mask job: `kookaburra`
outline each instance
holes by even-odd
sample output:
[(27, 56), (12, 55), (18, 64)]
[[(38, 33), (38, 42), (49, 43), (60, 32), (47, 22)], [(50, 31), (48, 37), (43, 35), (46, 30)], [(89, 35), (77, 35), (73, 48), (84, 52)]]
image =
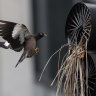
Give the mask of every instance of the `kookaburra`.
[(36, 35), (31, 34), (27, 28), (24, 24), (20, 24), (13, 22), (6, 21), (0, 20), (0, 36), (2, 36), (2, 38), (6, 41), (4, 42), (0, 42), (0, 47), (7, 49), (9, 48), (15, 51), (19, 52), (23, 49), (24, 49), (23, 53), (20, 58), (15, 67), (18, 67), (16, 66), (26, 58), (32, 57), (34, 54), (38, 53), (39, 49), (37, 48), (36, 47), (36, 42), (40, 39), (45, 36), (47, 36), (47, 35), (43, 33), (39, 33)]

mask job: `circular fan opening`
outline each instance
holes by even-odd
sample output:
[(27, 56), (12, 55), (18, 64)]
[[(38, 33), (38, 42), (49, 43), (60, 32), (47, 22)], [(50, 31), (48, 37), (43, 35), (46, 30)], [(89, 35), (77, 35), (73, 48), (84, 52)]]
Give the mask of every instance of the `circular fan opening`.
[(82, 3), (78, 3), (74, 6), (73, 7), (70, 12), (67, 18), (65, 29), (65, 37), (67, 37), (69, 42), (72, 44), (78, 44), (82, 38), (82, 42), (85, 43), (86, 39), (89, 39), (91, 31), (91, 17), (90, 12), (86, 5)]

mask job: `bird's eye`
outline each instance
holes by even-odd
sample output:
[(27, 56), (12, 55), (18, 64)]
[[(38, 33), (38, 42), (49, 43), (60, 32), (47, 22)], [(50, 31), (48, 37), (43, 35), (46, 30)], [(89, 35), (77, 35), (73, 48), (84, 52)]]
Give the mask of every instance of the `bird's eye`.
[(41, 32), (40, 35), (43, 35)]

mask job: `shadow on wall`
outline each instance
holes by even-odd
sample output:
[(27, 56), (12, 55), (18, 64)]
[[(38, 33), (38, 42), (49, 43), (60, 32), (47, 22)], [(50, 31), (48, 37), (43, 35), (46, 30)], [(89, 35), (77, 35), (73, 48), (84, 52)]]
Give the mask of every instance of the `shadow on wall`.
[[(40, 52), (39, 53), (36, 57), (35, 59), (36, 63), (35, 67), (36, 71), (37, 80), (39, 79), (40, 75), (40, 74), (48, 59), (57, 49), (61, 47), (62, 44), (67, 43), (67, 40), (65, 38), (65, 27), (64, 29), (65, 25), (67, 16), (73, 4), (73, 2), (68, 0), (67, 1), (63, 0), (57, 1), (59, 0), (33, 0), (34, 16), (34, 32), (36, 33), (40, 32), (44, 32), (49, 35), (48, 36), (47, 38), (44, 38), (38, 42), (38, 47), (40, 48)], [(48, 84), (48, 87), (50, 83), (47, 82), (51, 82), (55, 76), (57, 72), (57, 54), (52, 60), (45, 71), (43, 76), (41, 82)], [(67, 51), (65, 50), (67, 49), (63, 50), (63, 54)]]

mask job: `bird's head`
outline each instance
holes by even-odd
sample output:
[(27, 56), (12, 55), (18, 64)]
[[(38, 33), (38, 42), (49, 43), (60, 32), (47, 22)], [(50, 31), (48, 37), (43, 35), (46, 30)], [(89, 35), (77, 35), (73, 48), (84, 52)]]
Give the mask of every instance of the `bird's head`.
[(41, 37), (47, 36), (47, 34), (43, 33), (39, 33), (37, 34)]
[(37, 41), (38, 40), (42, 38), (43, 37), (47, 36), (47, 34), (43, 33), (38, 33), (36, 36)]

